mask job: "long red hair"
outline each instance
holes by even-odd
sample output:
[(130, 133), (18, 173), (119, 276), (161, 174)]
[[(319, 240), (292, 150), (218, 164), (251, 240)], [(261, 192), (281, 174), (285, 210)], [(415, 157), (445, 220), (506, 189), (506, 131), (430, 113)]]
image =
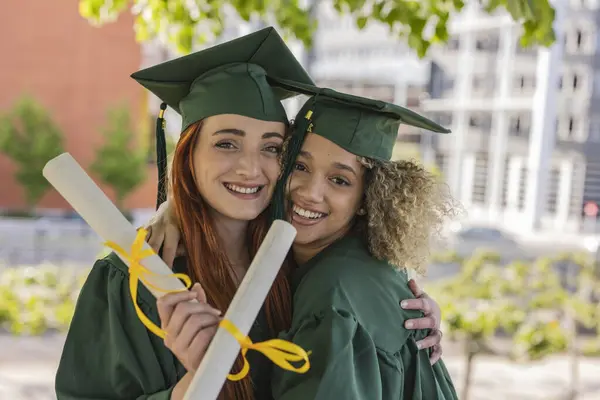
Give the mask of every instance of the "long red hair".
[[(193, 281), (201, 283), (206, 293), (208, 303), (225, 313), (237, 290), (238, 286), (232, 277), (235, 276), (233, 268), (218, 236), (212, 219), (208, 211), (208, 205), (198, 191), (194, 174), (193, 153), (202, 125), (202, 120), (189, 127), (182, 135), (176, 147), (173, 157), (170, 187), (176, 218), (180, 226), (187, 256), (187, 267), (188, 273)], [(273, 337), (290, 326), (292, 312), (290, 287), (287, 277), (288, 268), (284, 266), (280, 271), (264, 303), (269, 328)], [(219, 397), (222, 400), (253, 400), (253, 384), (249, 376), (237, 382), (227, 380)], [(247, 233), (250, 256), (254, 257), (267, 232), (268, 227), (267, 210), (256, 219), (250, 222)], [(243, 365), (241, 356), (237, 357), (232, 371), (239, 371)]]

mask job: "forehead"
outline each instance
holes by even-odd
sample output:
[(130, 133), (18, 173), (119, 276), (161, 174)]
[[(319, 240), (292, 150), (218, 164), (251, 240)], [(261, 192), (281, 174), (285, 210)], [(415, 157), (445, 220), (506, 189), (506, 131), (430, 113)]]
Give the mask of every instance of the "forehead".
[(212, 131), (214, 132), (223, 129), (236, 129), (244, 131), (248, 134), (255, 133), (263, 134), (269, 132), (276, 132), (283, 135), (285, 131), (285, 124), (281, 122), (265, 121), (236, 114), (220, 114), (203, 119), (203, 126), (205, 130)]
[(342, 163), (360, 170), (361, 166), (356, 155), (349, 152), (331, 141), (316, 133), (308, 133), (302, 147), (302, 151), (310, 153), (312, 159), (316, 162), (322, 164)]

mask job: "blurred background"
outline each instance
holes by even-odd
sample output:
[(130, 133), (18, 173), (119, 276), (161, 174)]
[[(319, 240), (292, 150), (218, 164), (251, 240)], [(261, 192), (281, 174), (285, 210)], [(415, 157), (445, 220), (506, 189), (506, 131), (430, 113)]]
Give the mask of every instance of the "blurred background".
[[(443, 240), (436, 242), (430, 269), (419, 281), (443, 308), (444, 357), (462, 399), (600, 399), (600, 271), (598, 267), (600, 236), (600, 0), (396, 1), (312, 0), (282, 2), (229, 0), (221, 2), (170, 0), (165, 2), (93, 0), (53, 2), (6, 1), (0, 19), (0, 172), (0, 399), (53, 399), (54, 374), (79, 290), (93, 261), (107, 252), (100, 239), (40, 174), (46, 161), (68, 150), (137, 227), (154, 213), (156, 182), (154, 128), (160, 102), (128, 77), (134, 71), (271, 25), (276, 26), (318, 85), (391, 102), (422, 112), (454, 131), (449, 135), (437, 135), (407, 127), (400, 128), (394, 158), (418, 160), (444, 180), (466, 209), (462, 216), (448, 225)], [(170, 150), (176, 144), (181, 119), (169, 109), (166, 114)], [(290, 117), (300, 108), (303, 97), (285, 101)]]

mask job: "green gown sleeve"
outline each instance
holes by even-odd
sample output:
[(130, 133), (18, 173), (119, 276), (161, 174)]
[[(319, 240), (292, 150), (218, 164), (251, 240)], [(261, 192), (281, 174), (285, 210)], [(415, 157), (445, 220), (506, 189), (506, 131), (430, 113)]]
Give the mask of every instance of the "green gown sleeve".
[(383, 399), (377, 350), (367, 333), (350, 313), (331, 308), (318, 316), (304, 320), (297, 331), (280, 335), (283, 339), (292, 341), (311, 353), (310, 358), (310, 369), (304, 374), (286, 371), (280, 368), (274, 368), (272, 384), (274, 400), (303, 400), (307, 399), (322, 400), (336, 399), (355, 400), (374, 400)]
[[(185, 373), (185, 369), (164, 345), (162, 339), (150, 332), (140, 321), (135, 311), (129, 290), (127, 268), (115, 255), (111, 255), (96, 262), (80, 293), (59, 364), (55, 381), (57, 400), (158, 400), (169, 399), (174, 386)], [(138, 298), (138, 303), (143, 312), (156, 324), (160, 326), (153, 296), (140, 284)]]

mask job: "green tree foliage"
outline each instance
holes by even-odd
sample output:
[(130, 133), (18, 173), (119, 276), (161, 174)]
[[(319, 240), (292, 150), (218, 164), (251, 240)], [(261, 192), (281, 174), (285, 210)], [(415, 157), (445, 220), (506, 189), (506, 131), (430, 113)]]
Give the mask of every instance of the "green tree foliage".
[(50, 114), (40, 103), (30, 96), (22, 96), (6, 114), (0, 116), (0, 152), (9, 157), (16, 166), (15, 178), (24, 189), (27, 204), (30, 210), (52, 186), (42, 175), (43, 168), (48, 161), (64, 152), (63, 141), (63, 134), (58, 126), (53, 120)]
[(105, 142), (98, 150), (91, 169), (99, 178), (103, 182), (113, 189), (116, 197), (115, 204), (122, 211), (124, 199), (146, 180), (147, 165), (144, 149), (136, 148), (134, 143), (135, 131), (131, 128), (130, 115), (126, 107), (112, 109), (108, 114), (108, 123), (104, 131)]
[[(225, 28), (225, 9), (234, 10), (245, 22), (258, 17), (280, 27), (284, 35), (296, 37), (309, 47), (312, 43), (312, 33), (319, 22), (312, 20), (310, 10), (301, 8), (298, 0), (168, 0), (79, 0), (79, 13), (92, 23), (98, 25), (113, 21), (122, 13), (130, 10), (134, 13), (136, 38), (140, 41), (150, 40), (157, 37), (164, 38), (182, 53), (189, 53), (195, 44), (201, 44), (213, 35), (218, 37)], [(333, 5), (340, 14), (351, 14), (357, 26), (362, 29), (370, 22), (384, 23), (394, 35), (405, 38), (410, 47), (421, 57), (425, 56), (432, 44), (446, 43), (449, 39), (448, 26), (453, 16), (464, 8), (465, 0), (332, 0)], [(485, 10), (490, 13), (500, 9), (508, 11), (512, 18), (523, 25), (521, 41), (522, 46), (537, 45), (550, 45), (555, 39), (553, 30), (554, 10), (547, 0), (482, 0)]]
[[(592, 328), (598, 325), (598, 306), (591, 296), (590, 288), (598, 288), (599, 283), (596, 263), (584, 256), (570, 255), (553, 258), (542, 258), (529, 262), (516, 261), (506, 265), (500, 265), (500, 257), (492, 253), (480, 253), (466, 259), (449, 254), (438, 257), (438, 261), (461, 262), (461, 269), (459, 274), (449, 279), (433, 284), (428, 290), (441, 306), (445, 331), (453, 338), (465, 343), (466, 371), (462, 399), (468, 399), (475, 357), (484, 352), (502, 353), (515, 361), (531, 361), (541, 359), (551, 354), (567, 351), (572, 355), (572, 387), (576, 387), (577, 376), (578, 334), (576, 327), (580, 325)], [(493, 339), (502, 334), (512, 339), (509, 352), (504, 352), (493, 347)]]

